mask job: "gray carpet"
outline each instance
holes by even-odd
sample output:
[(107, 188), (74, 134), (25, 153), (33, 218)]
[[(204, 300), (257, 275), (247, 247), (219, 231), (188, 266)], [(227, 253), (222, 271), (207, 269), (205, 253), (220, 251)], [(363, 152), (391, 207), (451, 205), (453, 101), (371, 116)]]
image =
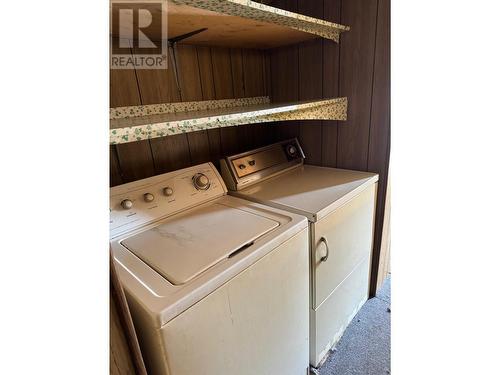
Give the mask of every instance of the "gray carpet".
[(320, 375), (386, 375), (390, 373), (390, 276), (385, 282), (376, 297), (368, 300), (349, 325), (340, 341), (330, 356), (320, 369)]

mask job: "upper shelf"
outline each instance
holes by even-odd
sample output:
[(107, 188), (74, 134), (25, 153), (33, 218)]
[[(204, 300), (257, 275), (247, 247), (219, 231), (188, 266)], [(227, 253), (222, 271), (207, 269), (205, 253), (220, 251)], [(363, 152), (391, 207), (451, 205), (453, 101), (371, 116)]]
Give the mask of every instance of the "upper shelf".
[[(349, 27), (298, 14), (248, 0), (168, 0), (167, 5), (167, 14), (162, 14), (162, 17), (167, 17), (167, 37), (172, 38), (187, 34), (194, 31), (207, 28), (207, 30), (182, 40), (182, 43), (189, 44), (238, 48), (246, 48), (267, 49), (301, 42), (315, 38), (319, 36), (339, 42), (339, 33), (349, 30)], [(158, 41), (165, 37), (158, 25), (154, 24), (148, 32), (148, 37)], [(119, 37), (117, 29), (111, 31), (113, 37)], [(113, 12), (117, 12), (117, 8), (112, 8)]]
[(292, 120), (347, 120), (347, 98), (340, 98), (312, 101), (289, 103), (271, 104), (269, 97), (247, 98), (192, 102), (168, 103), (153, 105), (111, 108), (110, 113), (110, 144), (118, 144), (213, 128), (268, 122)]
[(168, 4), (168, 27), (169, 37), (173, 37), (187, 33), (197, 29), (208, 28), (206, 31), (186, 39), (184, 43), (215, 45), (230, 47), (263, 48), (272, 48), (288, 44), (296, 43), (320, 36), (338, 42), (341, 31), (348, 31), (349, 27), (291, 12), (248, 0), (170, 0)]

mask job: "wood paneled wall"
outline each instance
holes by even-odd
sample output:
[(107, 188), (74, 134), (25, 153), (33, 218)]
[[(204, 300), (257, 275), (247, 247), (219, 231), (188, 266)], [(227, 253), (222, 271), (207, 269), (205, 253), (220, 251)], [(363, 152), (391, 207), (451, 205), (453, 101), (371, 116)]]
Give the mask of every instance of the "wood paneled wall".
[[(110, 107), (172, 102), (235, 98), (268, 95), (268, 61), (266, 52), (255, 50), (200, 47), (185, 45), (178, 45), (179, 72), (181, 91), (177, 88), (173, 69), (159, 70), (111, 70)], [(113, 186), (201, 163), (211, 161), (218, 165), (218, 161), (223, 155), (258, 147), (274, 141), (272, 132), (266, 131), (265, 124), (258, 124), (196, 132), (113, 146), (110, 149), (110, 179)]]
[(270, 5), (351, 26), (351, 31), (342, 34), (340, 44), (321, 39), (268, 51), (200, 47), (179, 45), (181, 92), (177, 91), (172, 69), (158, 71), (136, 70), (111, 70), (111, 107), (167, 102), (232, 98), (270, 95), (273, 101), (279, 102), (347, 96), (349, 100), (348, 120), (344, 122), (330, 121), (297, 121), (272, 124), (258, 124), (203, 131), (114, 146), (110, 150), (111, 186), (212, 160), (217, 165), (221, 156), (247, 150), (287, 138), (298, 137), (304, 149), (309, 164), (376, 172), (380, 175), (375, 228), (375, 245), (372, 266), (371, 296), (375, 294), (385, 202), (390, 144), (390, 0), (273, 0)]
[(370, 294), (374, 295), (376, 290), (385, 203), (390, 145), (390, 0), (275, 0), (271, 4), (281, 8), (351, 26), (351, 31), (342, 34), (340, 44), (325, 40), (316, 40), (271, 51), (271, 96), (274, 101), (284, 101), (347, 96), (349, 101), (348, 120), (344, 122), (328, 121), (307, 121), (275, 124), (275, 136), (278, 140), (293, 137), (298, 137), (304, 149), (309, 164), (374, 172), (380, 175), (375, 228), (375, 243), (372, 264), (372, 280)]
[(115, 375), (128, 374), (147, 375), (147, 373), (139, 345), (130, 313), (124, 292), (114, 265), (112, 256), (110, 252), (110, 317), (109, 321), (110, 325), (110, 337), (109, 341), (110, 347), (110, 374)]

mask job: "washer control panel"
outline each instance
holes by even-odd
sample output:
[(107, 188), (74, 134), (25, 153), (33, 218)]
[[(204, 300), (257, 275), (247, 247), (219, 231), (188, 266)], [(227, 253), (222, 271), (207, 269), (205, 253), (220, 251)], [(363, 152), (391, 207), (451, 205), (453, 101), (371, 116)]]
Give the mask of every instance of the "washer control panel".
[(158, 219), (169, 216), (184, 210), (198, 205), (226, 194), (227, 190), (223, 181), (218, 172), (211, 162), (197, 166), (156, 176), (111, 188), (110, 193), (110, 229), (111, 239), (115, 236), (147, 224)]

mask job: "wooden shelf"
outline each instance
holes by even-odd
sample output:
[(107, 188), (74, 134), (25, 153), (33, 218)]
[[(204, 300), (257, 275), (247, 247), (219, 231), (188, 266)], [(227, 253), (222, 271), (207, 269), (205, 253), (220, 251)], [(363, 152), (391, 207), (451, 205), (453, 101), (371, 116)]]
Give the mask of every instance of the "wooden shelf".
[(230, 47), (263, 48), (272, 48), (288, 44), (296, 43), (320, 36), (338, 42), (341, 32), (348, 31), (349, 27), (287, 11), (252, 1), (245, 0), (173, 0), (168, 2), (168, 23), (169, 37), (175, 37), (205, 27), (209, 29), (195, 36), (186, 39), (185, 43), (215, 45)]
[(251, 98), (234, 99), (193, 102), (168, 103), (153, 105), (111, 108), (110, 113), (110, 144), (119, 144), (214, 128), (269, 122), (295, 120), (347, 120), (347, 98), (340, 98), (312, 101), (289, 103), (271, 104), (268, 96)]
[[(168, 0), (167, 5), (167, 37), (172, 38), (205, 28), (208, 29), (184, 40), (180, 43), (188, 44), (243, 48), (267, 49), (297, 43), (319, 37), (330, 39), (338, 42), (341, 32), (348, 31), (349, 27), (306, 16), (247, 0)], [(152, 29), (147, 36), (158, 41), (165, 37), (160, 29)], [(119, 36), (112, 33), (113, 38)]]

